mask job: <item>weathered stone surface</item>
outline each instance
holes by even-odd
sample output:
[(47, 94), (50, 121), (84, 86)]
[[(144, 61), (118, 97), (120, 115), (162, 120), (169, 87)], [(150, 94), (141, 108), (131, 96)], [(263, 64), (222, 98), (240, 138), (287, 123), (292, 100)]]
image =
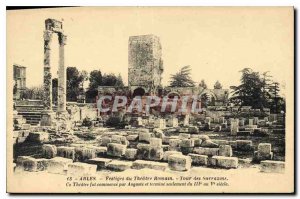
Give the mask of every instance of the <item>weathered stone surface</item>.
[(76, 147), (75, 150), (75, 159), (76, 161), (85, 162), (89, 159), (97, 158), (96, 153), (95, 149), (86, 147)]
[(164, 161), (168, 161), (169, 156), (174, 154), (178, 154), (182, 155), (182, 152), (176, 151), (166, 151), (165, 153), (164, 151), (163, 160)]
[(267, 154), (261, 153), (257, 151), (254, 152), (254, 156), (253, 160), (256, 162), (259, 162), (263, 160), (272, 160), (273, 158), (273, 152), (271, 152)]
[(238, 162), (238, 164), (242, 167), (248, 168), (249, 167), (253, 164), (251, 164), (251, 159), (240, 159), (239, 157)]
[(253, 150), (252, 145), (252, 141), (250, 140), (236, 140), (236, 149), (242, 151), (249, 151)]
[(131, 148), (127, 149), (126, 148), (125, 154), (125, 158), (128, 160), (135, 160), (137, 157), (137, 149)]
[(209, 136), (207, 135), (198, 135), (198, 138), (202, 140), (202, 142), (207, 141), (205, 140), (210, 140)]
[(139, 141), (149, 142), (150, 140), (150, 138), (154, 137), (154, 134), (152, 133), (141, 131), (139, 134)]
[(106, 146), (113, 141), (112, 140), (110, 137), (105, 136), (101, 138), (101, 146)]
[(181, 142), (181, 140), (179, 139), (170, 139), (169, 142), (169, 146), (172, 147), (179, 147)]
[(180, 143), (181, 148), (182, 147), (186, 147), (191, 148), (189, 147), (194, 147), (194, 140), (192, 139), (182, 139)]
[(150, 146), (153, 147), (162, 147), (162, 139), (160, 138), (150, 138), (149, 143), (150, 141)]
[(140, 135), (134, 134), (133, 135), (129, 135), (126, 137), (128, 141), (137, 141), (139, 136)]
[(123, 171), (131, 168), (131, 167), (133, 163), (129, 161), (124, 161), (114, 160), (110, 162), (107, 165), (107, 169), (115, 171)]
[(95, 150), (96, 157), (98, 157), (105, 156), (107, 152), (107, 147), (99, 146), (87, 146), (87, 148)]
[(202, 140), (198, 138), (192, 138), (190, 139), (194, 141), (194, 146), (196, 147), (200, 147), (202, 142)]
[(97, 169), (100, 170), (106, 168), (108, 164), (109, 163), (113, 160), (112, 159), (104, 158), (95, 158), (93, 159), (89, 159), (87, 162), (87, 163), (97, 165)]
[(192, 136), (190, 134), (184, 133), (180, 133), (179, 135), (179, 139), (183, 140), (184, 139), (188, 139)]
[(62, 174), (66, 174), (67, 168), (68, 168), (68, 164), (73, 163), (73, 160), (66, 158), (58, 157), (54, 157), (56, 158), (49, 159), (48, 164), (48, 165), (47, 169), (49, 173)]
[(258, 146), (258, 152), (262, 154), (270, 154), (272, 152), (271, 149), (271, 144), (269, 143), (260, 143)]
[(203, 155), (195, 154), (190, 153), (190, 154), (187, 155), (190, 156), (192, 160), (192, 164), (198, 166), (207, 165), (208, 163), (208, 157), (207, 155)]
[(57, 156), (58, 156), (71, 159), (74, 160), (75, 158), (75, 147), (59, 146), (61, 147), (57, 147)]
[(167, 169), (168, 165), (167, 163), (162, 163), (153, 161), (137, 160), (135, 161), (134, 161), (132, 165), (132, 169), (143, 169), (145, 168), (150, 169), (159, 170), (163, 171)]
[(137, 159), (150, 160), (160, 160), (164, 157), (163, 156), (164, 153), (162, 148), (154, 147), (152, 147), (148, 144), (138, 144), (137, 147), (138, 150), (137, 155)]
[(231, 168), (235, 168), (235, 170), (238, 166), (238, 158), (236, 157), (231, 157), (217, 156), (213, 156), (211, 159), (211, 164), (212, 166), (216, 166), (222, 168), (230, 169)]
[(33, 172), (42, 171), (47, 169), (48, 163), (47, 159), (36, 159), (32, 157), (28, 156), (20, 156), (17, 158), (16, 165), (16, 170), (19, 171), (28, 171)]
[(45, 144), (42, 146), (42, 149), (43, 157), (47, 158), (51, 159), (49, 158), (54, 158), (57, 154), (57, 147), (55, 145)]
[(190, 156), (186, 156), (177, 154), (174, 154), (169, 156), (168, 161), (169, 168), (172, 170), (179, 171), (186, 171), (190, 169), (192, 161)]
[(195, 147), (193, 151), (195, 153), (201, 155), (213, 156), (217, 156), (219, 153), (219, 148), (209, 148), (199, 147)]
[(41, 143), (49, 141), (49, 134), (46, 132), (30, 132), (27, 138), (28, 141), (30, 142), (34, 142)]
[(219, 148), (219, 156), (223, 156), (230, 157), (233, 155), (232, 148), (230, 145), (220, 145)]
[(128, 145), (129, 144), (128, 141), (125, 136), (116, 135), (112, 135), (111, 140), (112, 143), (123, 144), (124, 145)]
[(123, 157), (121, 156), (125, 155), (126, 147), (126, 145), (119, 144), (115, 143), (109, 143), (107, 147), (107, 155), (117, 157)]
[(213, 148), (217, 148), (219, 145), (215, 143), (211, 140), (209, 139), (210, 140), (206, 140), (201, 143), (201, 147)]
[(220, 145), (229, 145), (229, 141), (225, 140), (221, 140), (211, 139), (212, 142), (217, 144)]
[(188, 128), (188, 132), (191, 133), (198, 133), (199, 132), (199, 128), (195, 126), (189, 126)]
[(285, 162), (281, 161), (277, 161), (265, 160), (266, 161), (261, 161), (260, 164), (260, 168), (261, 172), (280, 173), (284, 173), (285, 169)]
[(68, 168), (67, 173), (69, 175), (91, 175), (95, 174), (97, 169), (97, 165), (90, 164), (78, 162), (74, 162), (76, 163), (72, 163), (68, 164)]

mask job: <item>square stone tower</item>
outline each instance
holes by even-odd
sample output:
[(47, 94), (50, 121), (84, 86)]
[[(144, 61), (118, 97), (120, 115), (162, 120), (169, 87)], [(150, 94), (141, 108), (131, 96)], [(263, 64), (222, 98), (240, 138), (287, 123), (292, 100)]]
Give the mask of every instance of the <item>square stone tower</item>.
[(129, 61), (128, 75), (129, 87), (132, 93), (134, 93), (136, 89), (143, 90), (144, 93), (155, 94), (158, 88), (161, 84), (163, 69), (162, 53), (162, 49), (159, 37), (152, 35), (145, 35), (133, 36), (129, 37), (129, 48), (128, 63)]

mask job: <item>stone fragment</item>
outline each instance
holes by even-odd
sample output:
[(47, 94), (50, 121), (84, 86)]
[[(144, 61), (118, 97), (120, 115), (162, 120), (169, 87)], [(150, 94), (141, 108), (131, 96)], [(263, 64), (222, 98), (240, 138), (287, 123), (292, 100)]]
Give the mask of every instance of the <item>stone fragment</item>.
[(27, 138), (27, 141), (32, 142), (41, 143), (49, 141), (49, 134), (46, 132), (30, 132)]
[(113, 160), (112, 159), (104, 158), (95, 158), (93, 159), (89, 159), (87, 162), (87, 163), (97, 165), (97, 170), (100, 170), (106, 168), (108, 164), (109, 163)]
[(210, 140), (206, 140), (201, 143), (201, 147), (213, 148), (217, 148), (219, 145), (215, 143), (211, 140), (209, 139)]
[(96, 153), (95, 149), (86, 147), (78, 147), (76, 148), (75, 149), (75, 161), (85, 162), (89, 159), (97, 158)]
[(68, 164), (73, 163), (73, 160), (68, 158), (56, 157), (48, 160), (48, 165), (47, 169), (49, 173), (62, 174), (66, 174), (67, 172)]
[(236, 149), (242, 151), (251, 151), (253, 149), (252, 146), (252, 141), (250, 140), (236, 140)]
[(57, 154), (57, 147), (54, 145), (48, 144), (44, 144), (42, 147), (42, 151), (43, 157), (50, 159), (50, 158), (54, 158)]
[(71, 159), (74, 160), (75, 158), (75, 147), (59, 146), (61, 147), (57, 147), (57, 156), (58, 156)]
[(133, 135), (129, 135), (125, 138), (129, 141), (137, 141), (139, 136), (140, 135), (134, 134)]
[(68, 164), (68, 168), (67, 173), (69, 175), (91, 175), (95, 174), (97, 169), (97, 165), (90, 164), (78, 162), (74, 162), (76, 163), (72, 163)]
[(153, 161), (137, 160), (135, 161), (134, 161), (132, 165), (132, 169), (143, 169), (145, 168), (150, 169), (159, 170), (163, 171), (167, 169), (168, 165), (169, 164), (165, 163), (157, 162)]
[(112, 138), (105, 136), (101, 138), (101, 144), (99, 145), (103, 146), (106, 146), (113, 141), (110, 139)]
[(151, 147), (150, 144), (138, 144), (137, 147), (137, 159), (150, 160), (161, 160), (163, 157), (163, 153), (164, 155), (163, 149), (158, 147)]
[(285, 162), (281, 161), (273, 161), (269, 160), (265, 160), (260, 162), (260, 170), (261, 172), (274, 173), (284, 173), (285, 169)]
[(230, 145), (220, 145), (219, 148), (219, 156), (223, 156), (230, 157), (233, 155), (232, 148)]
[(199, 147), (195, 147), (193, 151), (193, 153), (195, 153), (201, 155), (213, 156), (217, 156), (219, 153), (219, 148), (209, 148)]
[(174, 154), (169, 156), (168, 161), (169, 168), (172, 170), (179, 171), (186, 171), (190, 169), (192, 161), (190, 156), (186, 156), (177, 154)]
[(107, 147), (101, 146), (87, 146), (87, 148), (92, 149), (95, 151), (96, 157), (98, 157), (105, 156), (107, 152)]
[(194, 140), (192, 139), (182, 139), (180, 143), (180, 146), (183, 147), (194, 147)]
[(149, 143), (150, 141), (150, 146), (153, 147), (162, 147), (162, 139), (160, 138), (150, 138)]
[(176, 151), (166, 151), (163, 156), (163, 161), (166, 161), (167, 162), (170, 155), (177, 154), (183, 155), (182, 154), (182, 152)]
[(190, 134), (182, 133), (179, 134), (179, 139), (183, 140), (184, 139), (188, 139), (192, 136)]
[(238, 158), (236, 157), (231, 157), (217, 156), (213, 156), (211, 159), (211, 165), (214, 166), (222, 168), (224, 168), (228, 169), (232, 168), (236, 169), (238, 166)]
[(137, 156), (137, 149), (132, 148), (128, 148), (127, 150), (126, 148), (125, 154), (125, 158), (128, 160), (135, 160)]
[(111, 140), (112, 143), (122, 144), (127, 146), (129, 144), (128, 141), (125, 136), (116, 135), (112, 135)]
[(123, 157), (121, 156), (125, 155), (126, 147), (126, 145), (119, 144), (115, 143), (109, 143), (107, 147), (107, 155), (115, 157)]
[(195, 154), (190, 153), (190, 154), (187, 155), (190, 156), (192, 160), (192, 164), (198, 166), (207, 165), (208, 163), (208, 157), (207, 155), (203, 155)]
[(110, 162), (107, 165), (107, 169), (115, 171), (124, 171), (131, 168), (131, 167), (133, 163), (129, 161), (124, 161), (114, 160)]
[(150, 140), (150, 138), (154, 137), (153, 133), (152, 133), (141, 131), (139, 134), (139, 141), (149, 142)]

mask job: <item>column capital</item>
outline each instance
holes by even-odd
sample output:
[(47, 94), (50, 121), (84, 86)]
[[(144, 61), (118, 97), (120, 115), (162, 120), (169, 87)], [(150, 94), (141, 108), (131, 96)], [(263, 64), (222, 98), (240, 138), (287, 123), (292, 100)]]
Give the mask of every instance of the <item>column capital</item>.
[(59, 45), (66, 45), (67, 40), (67, 36), (62, 33), (59, 33), (58, 35)]

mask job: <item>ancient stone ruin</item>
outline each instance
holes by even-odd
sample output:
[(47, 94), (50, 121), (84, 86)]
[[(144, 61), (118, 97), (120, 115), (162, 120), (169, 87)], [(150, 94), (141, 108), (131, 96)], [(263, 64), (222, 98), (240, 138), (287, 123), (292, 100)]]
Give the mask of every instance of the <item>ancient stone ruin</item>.
[[(25, 171), (34, 172), (45, 171), (56, 174), (90, 175), (103, 170), (121, 172), (130, 169), (140, 170), (145, 168), (163, 171), (171, 170), (181, 172), (190, 172), (191, 168), (203, 167), (213, 169), (235, 169), (251, 167), (259, 168), (263, 172), (284, 172), (285, 161), (284, 152), (285, 125), (283, 114), (270, 114), (269, 110), (259, 110), (248, 107), (231, 107), (227, 105), (228, 89), (170, 88), (161, 86), (161, 81), (163, 69), (162, 54), (162, 47), (158, 36), (152, 35), (133, 36), (129, 38), (129, 86), (123, 88), (99, 87), (99, 97), (105, 94), (120, 92), (126, 93), (131, 96), (142, 96), (153, 93), (165, 96), (175, 94), (180, 97), (187, 93), (196, 95), (200, 97), (205, 94), (209, 94), (211, 102), (207, 108), (202, 113), (190, 114), (167, 113), (161, 114), (153, 111), (148, 114), (142, 113), (128, 113), (124, 112), (100, 114), (94, 105), (86, 104), (66, 104), (66, 72), (64, 60), (64, 45), (66, 45), (66, 36), (63, 31), (63, 23), (54, 19), (47, 19), (45, 23), (44, 40), (44, 95), (43, 104), (35, 104), (31, 101), (18, 103), (14, 112), (14, 128), (13, 135), (15, 143), (14, 153), (15, 171)], [(55, 111), (52, 105), (52, 80), (50, 56), (51, 50), (50, 46), (53, 34), (57, 34), (59, 42), (58, 99), (58, 104)], [(119, 121), (111, 122), (117, 117), (123, 118)]]

